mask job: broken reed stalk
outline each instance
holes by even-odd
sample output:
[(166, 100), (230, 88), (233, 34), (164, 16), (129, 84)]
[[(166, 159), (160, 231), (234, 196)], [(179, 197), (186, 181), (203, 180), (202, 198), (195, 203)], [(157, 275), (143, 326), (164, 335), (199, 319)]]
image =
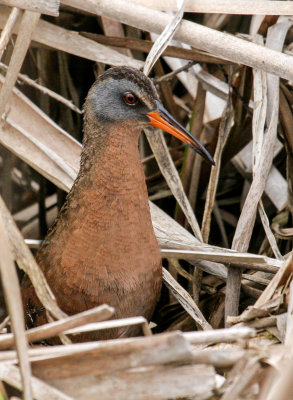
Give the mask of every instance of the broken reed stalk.
[(99, 322), (89, 323), (78, 328), (74, 328), (69, 330), (64, 333), (69, 334), (76, 334), (86, 332), (90, 332), (98, 330), (110, 329), (124, 327), (128, 326), (141, 325), (142, 331), (145, 336), (151, 336), (152, 332), (147, 321), (144, 317), (140, 316), (138, 317), (132, 317), (112, 320)]
[(200, 310), (189, 294), (172, 276), (164, 267), (163, 269), (163, 280), (166, 285), (171, 292), (177, 300), (187, 312), (195, 321), (197, 325), (201, 327), (201, 329), (206, 330), (211, 330), (212, 326), (208, 323)]
[(15, 342), (20, 368), (24, 400), (32, 400), (31, 381), (31, 370), (27, 352), (28, 348), (27, 340), (25, 334), (24, 316), (20, 290), (18, 279), (14, 262), (11, 252), (11, 248), (5, 230), (5, 225), (2, 215), (0, 218), (0, 251), (1, 255), (0, 259), (1, 279), (2, 285), (4, 292), (6, 303), (10, 316), (13, 334), (12, 342)]
[(23, 10), (27, 10), (36, 12), (37, 13), (49, 15), (57, 17), (59, 16), (59, 11), (60, 1), (58, 0), (1, 0), (1, 4), (12, 7), (17, 7)]
[[(265, 0), (258, 0), (256, 3), (251, 1), (241, 0), (186, 0), (185, 7), (185, 12), (204, 13), (229, 14), (256, 15), (292, 15), (292, 5), (289, 3), (285, 3), (281, 1), (270, 1), (269, 3)], [(156, 10), (167, 11), (177, 11), (178, 7), (175, 0), (130, 0), (134, 3), (148, 7)]]
[[(87, 59), (106, 64), (115, 65), (128, 65), (139, 69), (143, 64), (141, 61), (133, 59), (107, 47), (81, 36), (76, 32), (70, 31), (41, 19), (37, 25), (32, 36), (32, 40), (37, 43), (54, 48), (55, 50), (59, 50)], [(0, 26), (4, 26), (10, 10), (0, 5)], [(17, 25), (13, 33), (19, 33)]]
[[(208, 52), (236, 63), (240, 63), (251, 67), (263, 69), (271, 73), (286, 79), (293, 79), (292, 64), (291, 57), (279, 52), (246, 41), (231, 35), (226, 34), (186, 20), (182, 20), (174, 39)], [(143, 30), (160, 34), (170, 21), (172, 17), (164, 13), (139, 5), (121, 0), (114, 0), (110, 3), (106, 0), (100, 0), (98, 5), (87, 0), (83, 0), (82, 4), (79, 0), (62, 0), (62, 4), (76, 8), (93, 14), (106, 16)]]
[(220, 329), (200, 332), (202, 331), (187, 332), (183, 333), (184, 337), (193, 345), (209, 345), (215, 343), (235, 341), (243, 339), (247, 339), (255, 336), (256, 334), (255, 330), (247, 327), (240, 327), (238, 328)]
[(84, 343), (72, 344), (65, 346), (51, 346), (51, 348), (32, 349), (30, 353), (34, 375), (41, 379), (48, 380), (58, 380), (76, 376), (87, 375), (99, 375), (100, 377), (130, 368), (146, 366), (152, 366), (176, 362), (184, 361), (188, 362), (192, 356), (190, 343), (183, 336), (181, 332), (173, 332), (139, 338), (128, 338)]
[[(147, 53), (149, 52), (153, 44), (153, 42), (149, 40), (143, 40), (138, 38), (128, 37), (122, 37), (106, 36), (89, 32), (80, 32), (81, 35), (105, 45), (118, 47), (122, 49), (127, 49), (141, 51)], [(213, 56), (205, 52), (199, 50), (191, 49), (187, 49), (170, 45), (162, 52), (162, 56), (166, 56), (195, 61), (200, 62), (215, 64), (231, 64), (231, 62), (224, 59)]]
[[(74, 400), (73, 397), (61, 392), (61, 391), (39, 379), (32, 377), (31, 380), (32, 390), (33, 394), (33, 398), (37, 400)], [(8, 384), (13, 387), (21, 391), (23, 390), (23, 386), (21, 380), (21, 375), (18, 367), (14, 365), (5, 363), (0, 363), (0, 379)]]
[(185, 0), (178, 1), (179, 8), (176, 12), (172, 17), (168, 24), (164, 28), (164, 29), (156, 39), (153, 45), (146, 58), (143, 69), (144, 75), (148, 76), (150, 72), (154, 65), (168, 45), (171, 41), (183, 17), (184, 11), (184, 6)]
[(5, 81), (2, 87), (0, 94), (0, 119), (5, 111), (6, 102), (7, 103), (10, 96), (13, 88), (17, 79), (17, 76), (20, 70), (26, 54), (30, 44), (33, 33), (38, 23), (40, 18), (40, 14), (35, 12), (28, 11), (24, 11), (20, 24), (18, 34), (14, 48), (13, 53), (10, 60), (9, 68), (7, 72)]
[(208, 248), (204, 248), (197, 250), (173, 249), (166, 249), (162, 248), (161, 253), (163, 257), (170, 258), (180, 259), (192, 261), (201, 260), (208, 260), (223, 263), (230, 263), (237, 267), (242, 267), (244, 266), (249, 269), (264, 271), (275, 273), (283, 266), (283, 262), (275, 259), (260, 255), (256, 255), (252, 254), (233, 251), (226, 249), (228, 251), (222, 251), (219, 249), (210, 247), (210, 251)]
[(14, 26), (16, 23), (22, 12), (19, 8), (13, 7), (5, 25), (1, 33), (0, 42), (0, 61), (1, 59), (3, 54), (9, 41), (13, 31)]
[[(58, 335), (63, 332), (77, 327), (86, 324), (99, 321), (110, 318), (114, 313), (114, 309), (106, 305), (102, 305), (75, 315), (73, 316), (67, 317), (57, 321), (51, 322), (42, 326), (30, 329), (25, 332), (27, 342), (41, 341)], [(12, 346), (13, 342), (13, 334), (2, 334), (0, 337), (0, 349), (8, 348)]]
[[(63, 381), (53, 381), (57, 387), (75, 397), (85, 399), (88, 393), (89, 386), (94, 394), (93, 400), (97, 395), (104, 400), (113, 400), (119, 392), (119, 400), (140, 400), (149, 399), (164, 400), (175, 396), (178, 398), (206, 398), (212, 393), (215, 388), (215, 374), (213, 366), (203, 365), (162, 365), (156, 366), (136, 368), (131, 371), (119, 371), (111, 375), (98, 376), (94, 377), (90, 376), (84, 376), (75, 378), (74, 380), (70, 379)], [(112, 384), (114, 379), (115, 385)]]

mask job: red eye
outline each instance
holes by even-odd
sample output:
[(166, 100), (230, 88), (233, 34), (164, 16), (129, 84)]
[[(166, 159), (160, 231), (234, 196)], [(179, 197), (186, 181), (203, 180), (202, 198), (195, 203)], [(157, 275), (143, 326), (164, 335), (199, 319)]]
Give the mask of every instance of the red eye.
[(135, 95), (133, 93), (129, 92), (124, 94), (124, 99), (127, 104), (132, 105), (136, 104), (137, 103), (137, 99)]

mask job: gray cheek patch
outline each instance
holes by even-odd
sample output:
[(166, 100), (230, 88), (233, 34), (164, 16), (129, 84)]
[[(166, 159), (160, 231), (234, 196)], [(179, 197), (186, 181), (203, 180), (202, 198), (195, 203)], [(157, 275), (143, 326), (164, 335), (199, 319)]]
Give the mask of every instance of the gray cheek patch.
[(115, 80), (110, 78), (106, 81), (100, 83), (94, 86), (89, 98), (92, 103), (94, 112), (99, 121), (104, 122), (124, 120), (129, 119), (147, 121), (146, 113), (151, 109), (142, 104), (135, 106), (128, 105), (124, 102), (123, 97), (124, 93), (129, 92), (134, 93), (139, 98), (137, 95), (139, 89), (135, 83), (124, 79), (120, 80)]

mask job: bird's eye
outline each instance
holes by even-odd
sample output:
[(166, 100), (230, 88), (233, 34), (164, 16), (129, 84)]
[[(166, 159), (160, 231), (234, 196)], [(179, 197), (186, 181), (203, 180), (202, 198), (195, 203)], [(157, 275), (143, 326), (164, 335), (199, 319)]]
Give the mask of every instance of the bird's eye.
[(131, 105), (135, 105), (137, 102), (137, 98), (134, 94), (130, 92), (126, 92), (125, 94), (124, 92), (124, 99), (126, 103), (126, 104)]

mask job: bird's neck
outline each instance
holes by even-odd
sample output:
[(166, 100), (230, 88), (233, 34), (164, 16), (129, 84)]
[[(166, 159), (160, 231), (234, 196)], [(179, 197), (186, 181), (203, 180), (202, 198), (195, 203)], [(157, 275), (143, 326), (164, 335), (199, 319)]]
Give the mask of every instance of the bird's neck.
[(127, 125), (111, 124), (111, 131), (103, 130), (99, 130), (95, 131), (91, 129), (91, 134), (88, 138), (85, 131), (84, 147), (81, 158), (81, 165), (79, 174), (70, 197), (76, 201), (83, 203), (88, 203), (94, 199), (91, 207), (96, 209), (99, 215), (106, 213), (119, 216), (121, 207), (125, 209), (138, 207), (140, 209), (148, 207), (147, 202), (147, 193), (144, 174), (138, 151), (138, 142), (139, 130), (128, 129)]
[(138, 150), (138, 137), (140, 132), (138, 128), (134, 129), (125, 122), (124, 124), (111, 124), (111, 128), (102, 129), (96, 128), (96, 130), (91, 128), (90, 135), (87, 135), (87, 127), (85, 128), (84, 145), (81, 157), (81, 166), (77, 181), (78, 185), (92, 186), (94, 182), (99, 185), (98, 191), (106, 187), (111, 193), (116, 187), (123, 191), (129, 186), (134, 186), (138, 179), (144, 181), (144, 176)]

